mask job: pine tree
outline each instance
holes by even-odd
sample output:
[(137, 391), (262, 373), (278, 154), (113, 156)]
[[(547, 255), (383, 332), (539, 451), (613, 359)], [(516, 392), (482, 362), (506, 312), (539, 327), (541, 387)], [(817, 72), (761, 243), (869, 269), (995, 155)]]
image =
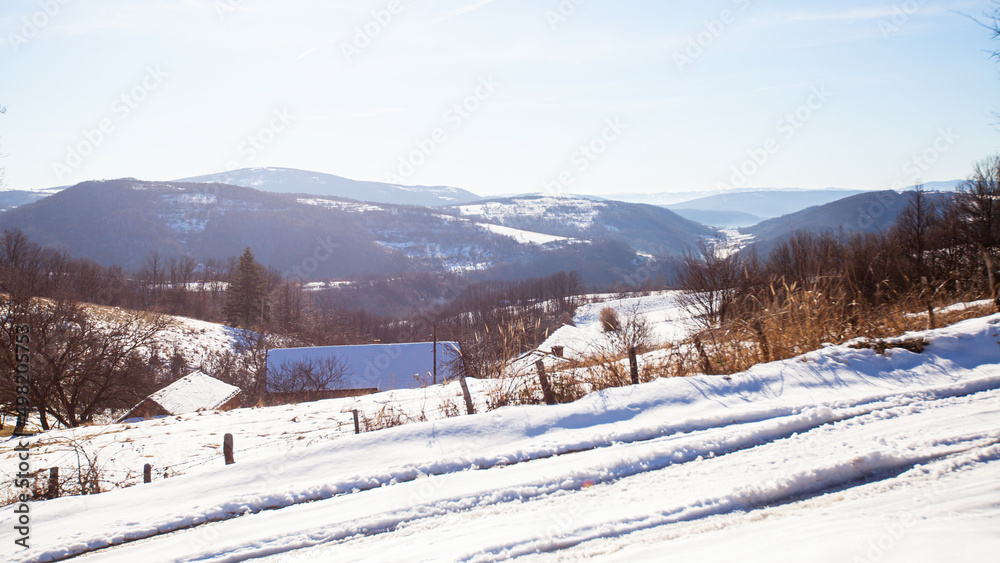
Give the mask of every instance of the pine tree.
[(269, 308), (267, 301), (267, 283), (263, 267), (257, 263), (251, 250), (248, 246), (242, 254), (234, 271), (228, 281), (222, 312), (228, 324), (235, 326), (241, 326), (249, 328), (262, 326), (263, 321), (267, 319)]

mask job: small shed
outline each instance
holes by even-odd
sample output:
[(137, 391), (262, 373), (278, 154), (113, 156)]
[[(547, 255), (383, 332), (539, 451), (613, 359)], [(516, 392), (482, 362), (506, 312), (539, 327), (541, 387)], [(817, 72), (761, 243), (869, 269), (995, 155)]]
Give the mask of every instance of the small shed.
[(214, 378), (200, 371), (196, 371), (151, 394), (118, 420), (119, 422), (130, 419), (143, 419), (209, 410), (230, 410), (239, 406), (241, 390), (237, 387)]

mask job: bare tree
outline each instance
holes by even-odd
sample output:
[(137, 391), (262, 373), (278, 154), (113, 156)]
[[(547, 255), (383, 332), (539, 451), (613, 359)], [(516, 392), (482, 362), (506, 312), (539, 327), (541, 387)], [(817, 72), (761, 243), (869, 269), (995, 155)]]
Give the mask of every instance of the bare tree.
[(995, 300), (997, 296), (994, 269), (995, 259), (994, 254), (1000, 240), (1000, 155), (995, 155), (977, 163), (971, 176), (960, 188), (956, 200), (967, 242), (975, 247), (982, 258), (987, 280), (989, 296)]
[(928, 267), (928, 255), (931, 248), (931, 235), (936, 227), (938, 220), (938, 210), (927, 194), (922, 184), (916, 186), (913, 192), (909, 192), (910, 200), (907, 206), (898, 217), (893, 228), (893, 234), (906, 253), (906, 257), (914, 269), (917, 279), (927, 276), (932, 277), (933, 269)]
[(343, 387), (347, 373), (347, 364), (341, 359), (333, 355), (327, 357), (304, 359), (284, 362), (268, 374), (268, 390), (273, 392), (288, 393), (331, 390)]
[(163, 259), (157, 250), (153, 250), (147, 256), (142, 269), (141, 277), (149, 284), (149, 288), (154, 297), (158, 296), (161, 290), (162, 284), (164, 283), (165, 267)]
[(740, 253), (724, 254), (717, 252), (715, 248), (707, 242), (703, 241), (699, 244), (699, 254), (685, 253), (682, 266), (679, 270), (680, 287), (687, 291), (683, 299), (686, 306), (707, 326), (715, 325), (725, 319), (747, 285), (756, 283), (758, 266), (754, 256), (746, 256)]
[[(159, 315), (123, 310), (95, 310), (70, 300), (16, 299), (4, 298), (0, 303), (0, 315), (30, 327), (31, 349), (30, 353), (31, 381), (29, 399), (38, 412), (42, 429), (51, 428), (51, 420), (65, 427), (73, 427), (93, 421), (94, 417), (110, 409), (129, 408), (151, 391), (156, 377), (149, 366), (149, 356), (157, 334), (167, 326), (167, 321)], [(12, 374), (17, 362), (13, 347), (0, 347), (0, 366)], [(9, 342), (13, 341), (13, 325), (5, 322), (0, 329), (0, 334)], [(4, 402), (10, 402), (14, 390), (10, 386), (9, 378), (5, 378), (2, 393)]]

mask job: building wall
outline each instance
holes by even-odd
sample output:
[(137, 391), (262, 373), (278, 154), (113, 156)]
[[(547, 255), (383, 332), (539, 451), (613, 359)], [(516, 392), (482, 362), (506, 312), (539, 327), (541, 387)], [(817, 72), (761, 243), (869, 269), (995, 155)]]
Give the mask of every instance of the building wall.
[(260, 399), (256, 406), (263, 406), (263, 407), (316, 401), (329, 399), (361, 396), (376, 393), (379, 389), (372, 388), (368, 389), (346, 389), (326, 391), (310, 391), (294, 393), (267, 393)]

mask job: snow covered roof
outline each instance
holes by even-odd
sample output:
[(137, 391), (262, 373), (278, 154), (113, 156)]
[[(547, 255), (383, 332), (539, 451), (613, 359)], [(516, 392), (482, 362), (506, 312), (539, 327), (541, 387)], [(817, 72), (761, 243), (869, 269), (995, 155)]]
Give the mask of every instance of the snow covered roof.
[(171, 414), (178, 414), (194, 412), (201, 410), (214, 410), (223, 405), (241, 392), (239, 388), (221, 381), (199, 371), (195, 371), (162, 389), (150, 395), (148, 399), (155, 402)]
[[(335, 358), (344, 368), (344, 378), (332, 386), (331, 390), (338, 388), (345, 389), (376, 388), (380, 390), (420, 388), (422, 384), (421, 379), (430, 380), (434, 370), (434, 342), (386, 344), (278, 349), (268, 351), (267, 364), (268, 391), (275, 391), (274, 380), (282, 365), (288, 365), (297, 362), (321, 360), (327, 358)], [(449, 364), (456, 355), (459, 346), (457, 342), (437, 342), (437, 366), (438, 382), (451, 378), (453, 374), (449, 370)]]

